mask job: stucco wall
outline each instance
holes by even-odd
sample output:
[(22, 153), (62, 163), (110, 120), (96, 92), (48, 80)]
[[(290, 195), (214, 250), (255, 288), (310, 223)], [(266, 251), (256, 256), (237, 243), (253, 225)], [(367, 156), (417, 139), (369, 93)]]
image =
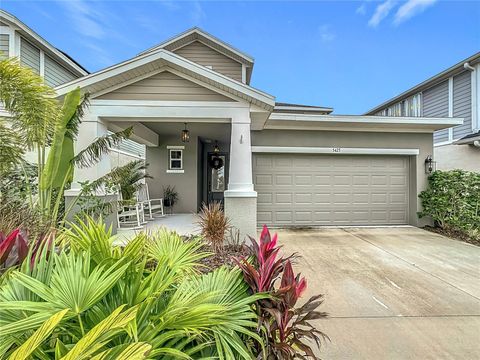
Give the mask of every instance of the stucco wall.
[(437, 162), (437, 170), (447, 170), (460, 169), (469, 171), (480, 172), (480, 148), (469, 145), (457, 145), (449, 144), (451, 145), (438, 146), (434, 148), (434, 157)]
[(348, 132), (322, 131), (296, 131), (274, 130), (252, 131), (252, 146), (294, 146), (315, 147), (386, 148), (411, 149), (419, 149), (419, 156), (410, 156), (409, 215), (409, 224), (417, 226), (422, 226), (429, 223), (428, 219), (418, 219), (416, 214), (420, 209), (420, 202), (418, 198), (418, 193), (422, 191), (426, 186), (427, 182), (427, 176), (424, 169), (424, 159), (433, 153), (433, 137), (431, 133), (404, 133)]
[[(198, 149), (197, 137), (191, 135), (189, 143), (182, 143), (178, 136), (165, 137), (160, 136), (158, 147), (147, 147), (146, 154), (146, 160), (149, 165), (148, 172), (154, 178), (147, 180), (151, 197), (156, 198), (163, 197), (163, 187), (169, 186), (174, 186), (180, 198), (173, 208), (174, 213), (192, 213), (197, 211), (197, 193), (198, 189), (197, 182), (197, 163), (198, 157), (197, 153)], [(166, 172), (168, 168), (168, 153), (167, 146), (185, 146), (183, 157), (183, 163), (184, 173), (174, 174)]]

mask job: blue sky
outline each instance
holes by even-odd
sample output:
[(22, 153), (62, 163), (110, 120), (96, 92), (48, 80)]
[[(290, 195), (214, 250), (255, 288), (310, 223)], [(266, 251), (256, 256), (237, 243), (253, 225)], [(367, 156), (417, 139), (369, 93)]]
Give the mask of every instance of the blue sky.
[(145, 49), (193, 26), (198, 26), (254, 57), (255, 65), (251, 85), (275, 96), (278, 101), (335, 107), (336, 114), (359, 114), (480, 50), (480, 1), (409, 0), (405, 1), (386, 0), (378, 1), (262, 1), (235, 2), (193, 1), (87, 1), (83, 0), (45, 1), (22, 1), (0, 0), (1, 7), (15, 15), (51, 43), (69, 54), (91, 72), (130, 58)]

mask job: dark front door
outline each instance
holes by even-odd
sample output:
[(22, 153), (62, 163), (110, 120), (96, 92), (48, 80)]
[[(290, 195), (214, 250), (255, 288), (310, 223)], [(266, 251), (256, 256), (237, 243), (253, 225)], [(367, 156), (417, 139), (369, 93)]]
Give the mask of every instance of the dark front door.
[[(220, 202), (223, 206), (224, 198), (224, 192), (227, 188), (228, 180), (228, 153), (207, 153), (207, 199), (208, 204), (215, 202)], [(218, 161), (214, 161), (217, 157), (221, 159), (223, 163), (222, 167), (214, 166), (216, 162), (218, 165)]]

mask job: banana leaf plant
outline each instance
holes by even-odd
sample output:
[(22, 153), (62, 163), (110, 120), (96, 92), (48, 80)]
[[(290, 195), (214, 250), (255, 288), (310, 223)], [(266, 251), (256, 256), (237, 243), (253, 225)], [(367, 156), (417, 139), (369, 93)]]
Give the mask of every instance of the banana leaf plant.
[[(58, 221), (65, 188), (72, 182), (75, 167), (80, 168), (94, 165), (115, 146), (132, 134), (132, 128), (97, 138), (87, 147), (75, 155), (74, 150), (74, 143), (78, 135), (82, 116), (88, 105), (88, 94), (82, 94), (80, 88), (74, 89), (65, 96), (62, 107), (56, 98), (54, 89), (46, 85), (43, 79), (30, 68), (21, 66), (17, 58), (0, 60), (0, 101), (11, 116), (0, 124), (0, 131), (4, 137), (0, 136), (0, 175), (14, 167), (20, 165), (22, 161), (23, 149), (35, 150), (37, 157), (37, 167), (39, 188), (37, 201), (30, 206), (38, 208), (43, 216), (48, 216), (54, 223)], [(5, 139), (9, 134), (13, 136)]]

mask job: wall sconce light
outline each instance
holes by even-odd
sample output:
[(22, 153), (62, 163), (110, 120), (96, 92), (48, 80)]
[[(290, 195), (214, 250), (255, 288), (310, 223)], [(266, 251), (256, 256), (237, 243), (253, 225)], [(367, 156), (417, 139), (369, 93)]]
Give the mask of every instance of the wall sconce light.
[(185, 127), (183, 131), (182, 129), (181, 138), (182, 142), (189, 142), (189, 130), (187, 128), (187, 123), (184, 123)]
[(428, 155), (425, 160), (425, 172), (426, 174), (430, 174), (435, 171), (436, 171), (436, 161), (433, 160), (432, 155)]
[(220, 151), (220, 149), (217, 141), (215, 141), (215, 144), (213, 150), (215, 154), (218, 154)]

